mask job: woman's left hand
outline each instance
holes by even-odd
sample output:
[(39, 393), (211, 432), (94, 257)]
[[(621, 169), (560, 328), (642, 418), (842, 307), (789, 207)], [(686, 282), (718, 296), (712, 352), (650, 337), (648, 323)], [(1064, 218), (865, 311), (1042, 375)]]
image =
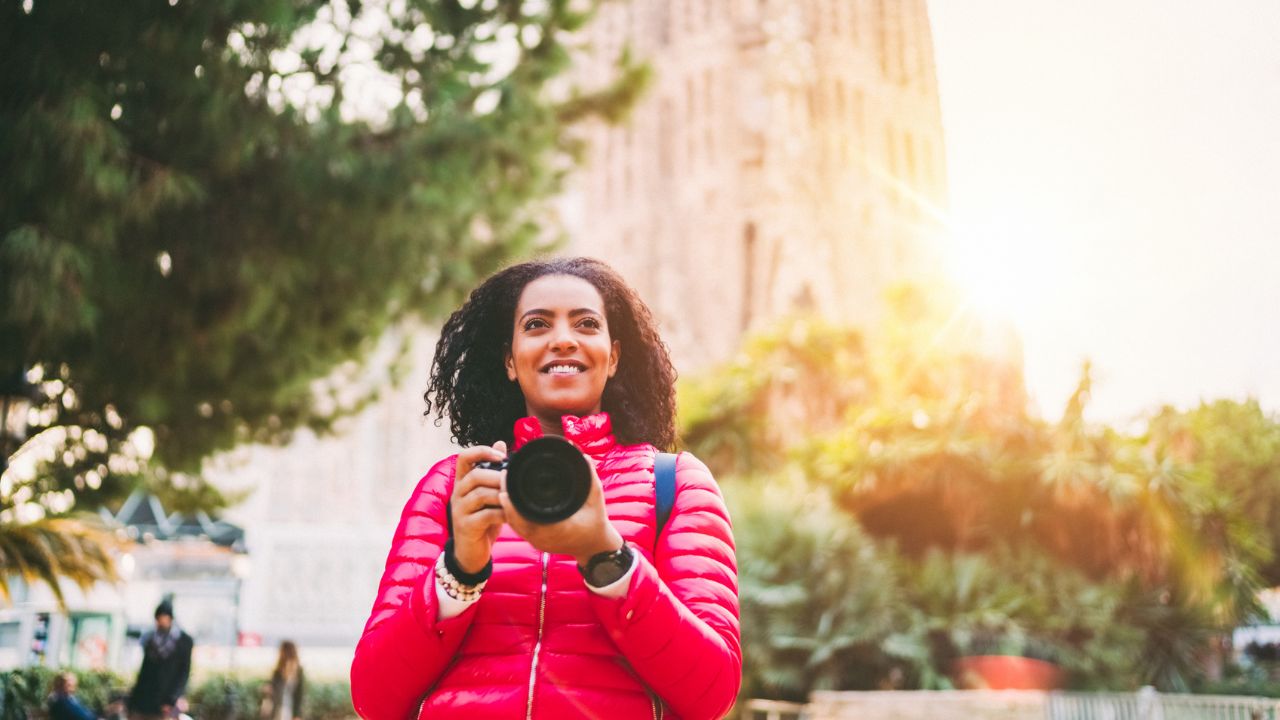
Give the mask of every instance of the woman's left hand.
[(565, 520), (552, 524), (540, 524), (529, 521), (520, 515), (513, 506), (506, 487), (507, 473), (503, 473), (499, 499), (506, 516), (507, 523), (517, 533), (537, 549), (543, 552), (572, 555), (581, 567), (595, 554), (617, 550), (623, 545), (623, 538), (609, 520), (606, 510), (602, 485), (593, 463), (589, 462), (592, 486), (586, 501), (577, 512)]

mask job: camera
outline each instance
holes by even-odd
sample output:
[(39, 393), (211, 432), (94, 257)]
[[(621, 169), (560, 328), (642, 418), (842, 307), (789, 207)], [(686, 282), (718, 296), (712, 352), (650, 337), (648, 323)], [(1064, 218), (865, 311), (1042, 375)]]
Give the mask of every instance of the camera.
[(571, 442), (556, 436), (545, 436), (529, 441), (505, 460), (479, 462), (476, 467), (495, 470), (507, 469), (507, 491), (514, 507), (526, 520), (541, 524), (554, 524), (570, 517), (585, 503), (591, 488), (591, 471), (587, 459)]

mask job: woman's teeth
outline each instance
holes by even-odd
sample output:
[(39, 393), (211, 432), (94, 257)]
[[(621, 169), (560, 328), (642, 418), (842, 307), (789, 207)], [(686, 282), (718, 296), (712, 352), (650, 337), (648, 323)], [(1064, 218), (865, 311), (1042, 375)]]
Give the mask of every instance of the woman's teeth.
[(582, 368), (577, 366), (565, 365), (553, 365), (546, 371), (550, 374), (576, 374), (582, 372)]

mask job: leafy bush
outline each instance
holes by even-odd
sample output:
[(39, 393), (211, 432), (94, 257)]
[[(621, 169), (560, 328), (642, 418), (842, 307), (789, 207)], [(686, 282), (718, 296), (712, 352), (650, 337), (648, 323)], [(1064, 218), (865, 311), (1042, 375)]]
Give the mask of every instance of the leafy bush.
[(188, 698), (190, 706), (189, 714), (201, 720), (230, 720), (258, 718), (264, 682), (258, 679), (244, 680), (228, 675), (213, 675), (189, 691)]
[(1087, 422), (1091, 383), (1088, 365), (1058, 421), (1038, 419), (1028, 409), (1019, 366), (1007, 357), (984, 357), (950, 308), (935, 313), (922, 293), (904, 292), (889, 298), (890, 322), (868, 334), (794, 317), (747, 343), (738, 359), (681, 384), (681, 437), (719, 474), (734, 514), (739, 551), (746, 693), (799, 700), (814, 688), (948, 687), (951, 662), (961, 654), (1008, 653), (1051, 660), (1064, 667), (1074, 688), (1126, 690), (1149, 684), (1163, 690), (1184, 691), (1201, 682), (1207, 660), (1226, 661), (1218, 637), (1262, 614), (1256, 592), (1280, 568), (1280, 418), (1267, 415), (1253, 402), (1219, 401), (1188, 412), (1163, 409), (1136, 433)]
[(797, 478), (784, 476), (764, 481), (734, 483), (725, 490), (734, 519), (739, 568), (744, 660), (744, 691), (748, 696), (803, 700), (814, 689), (874, 688), (888, 669), (880, 645), (893, 630), (895, 584), (891, 570), (869, 538), (831, 506), (828, 496), (805, 487)]
[[(245, 720), (258, 718), (264, 694), (267, 690), (266, 682), (261, 679), (242, 679), (226, 675), (216, 675), (207, 679), (189, 693), (190, 715), (201, 720)], [(349, 684), (345, 682), (323, 682), (307, 681), (304, 699), (304, 720), (347, 720), (356, 717), (351, 700)]]

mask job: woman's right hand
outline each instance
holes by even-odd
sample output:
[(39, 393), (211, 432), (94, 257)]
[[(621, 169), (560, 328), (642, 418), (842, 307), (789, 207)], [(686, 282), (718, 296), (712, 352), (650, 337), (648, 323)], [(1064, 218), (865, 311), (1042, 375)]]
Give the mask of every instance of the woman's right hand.
[(493, 447), (476, 446), (465, 449), (458, 454), (456, 477), (450, 501), (454, 546), (454, 555), (460, 569), (467, 573), (480, 573), (491, 558), (491, 547), (506, 519), (499, 499), (502, 471), (476, 468), (475, 464), (486, 461), (500, 461), (506, 458), (506, 445), (500, 440)]

